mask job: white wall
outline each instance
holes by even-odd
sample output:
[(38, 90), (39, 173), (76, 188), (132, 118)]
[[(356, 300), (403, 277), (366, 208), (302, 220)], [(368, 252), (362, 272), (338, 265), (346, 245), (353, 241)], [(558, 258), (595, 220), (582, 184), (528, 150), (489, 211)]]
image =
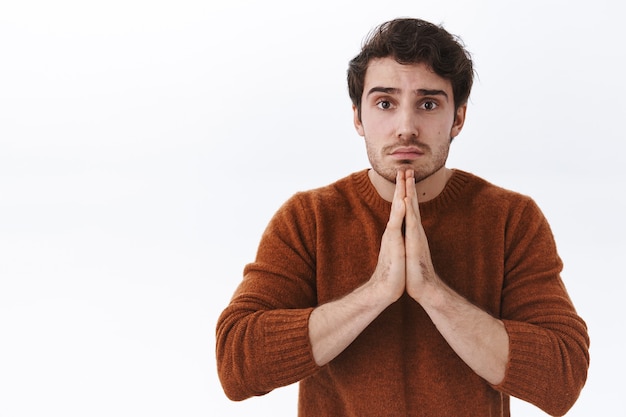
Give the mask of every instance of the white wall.
[[(240, 279), (243, 266), (253, 258), (261, 232), (277, 207), (294, 192), (325, 184), (367, 166), (363, 144), (353, 129), (344, 73), (367, 31), (383, 21), (400, 16), (423, 17), (461, 36), (474, 57), (478, 74), (464, 131), (454, 143), (449, 166), (467, 169), (496, 183), (534, 196), (550, 220), (566, 266), (563, 277), (580, 314), (587, 320), (592, 340), (592, 362), (587, 387), (568, 416), (623, 415), (626, 340), (621, 296), (626, 288), (621, 258), (626, 249), (624, 178), (625, 63), (623, 14), (615, 1), (396, 1), (217, 1), (19, 1), (0, 2), (0, 414), (8, 416), (65, 415), (295, 416), (296, 386), (279, 389), (266, 396), (234, 404), (225, 398), (215, 372), (214, 325)], [(514, 415), (544, 416), (533, 407), (515, 401)]]

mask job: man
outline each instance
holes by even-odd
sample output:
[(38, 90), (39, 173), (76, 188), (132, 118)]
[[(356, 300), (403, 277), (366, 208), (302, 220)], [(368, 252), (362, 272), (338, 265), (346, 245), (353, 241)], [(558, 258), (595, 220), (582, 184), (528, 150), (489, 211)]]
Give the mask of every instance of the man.
[(585, 382), (589, 363), (589, 341), (584, 321), (577, 314), (559, 276), (562, 267), (550, 228), (537, 206), (530, 198), (499, 188), (469, 173), (445, 167), (451, 141), (462, 131), (473, 78), (472, 60), (457, 40), (442, 28), (417, 19), (399, 19), (385, 23), (375, 30), (349, 66), (348, 81), (356, 130), (364, 138), (371, 169), (353, 174), (326, 187), (296, 194), (279, 209), (265, 231), (255, 261), (244, 268), (244, 279), (217, 323), (217, 368), (226, 394), (235, 401), (262, 394), (300, 380), (299, 416), (509, 416), (509, 395), (529, 401), (552, 415), (563, 415), (574, 404)]

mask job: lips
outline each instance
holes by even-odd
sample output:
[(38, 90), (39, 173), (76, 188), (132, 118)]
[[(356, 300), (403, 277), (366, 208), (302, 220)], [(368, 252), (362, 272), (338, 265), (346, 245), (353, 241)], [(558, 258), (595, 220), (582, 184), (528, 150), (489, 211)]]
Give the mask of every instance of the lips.
[(412, 147), (400, 147), (393, 150), (390, 154), (393, 158), (400, 159), (414, 159), (424, 155), (424, 152), (419, 149), (419, 148), (411, 146)]

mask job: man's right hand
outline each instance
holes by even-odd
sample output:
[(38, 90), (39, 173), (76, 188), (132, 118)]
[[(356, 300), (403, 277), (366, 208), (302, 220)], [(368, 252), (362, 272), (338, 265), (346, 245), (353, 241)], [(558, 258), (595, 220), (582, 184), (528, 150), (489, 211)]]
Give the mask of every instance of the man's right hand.
[(405, 202), (406, 192), (406, 186), (405, 171), (398, 170), (396, 177), (396, 185), (391, 208), (390, 217), (386, 228), (381, 240), (381, 246), (379, 254), (377, 266), (368, 284), (372, 284), (385, 302), (391, 304), (401, 297), (405, 290), (406, 276), (405, 246), (403, 232), (403, 226), (406, 213), (406, 206)]
[(309, 321), (309, 334), (314, 360), (319, 366), (323, 366), (338, 355), (387, 307), (401, 297), (405, 290), (405, 247), (402, 229), (406, 211), (406, 181), (404, 172), (398, 172), (389, 221), (382, 237), (378, 261), (374, 273), (366, 283), (340, 299), (319, 306), (312, 311)]

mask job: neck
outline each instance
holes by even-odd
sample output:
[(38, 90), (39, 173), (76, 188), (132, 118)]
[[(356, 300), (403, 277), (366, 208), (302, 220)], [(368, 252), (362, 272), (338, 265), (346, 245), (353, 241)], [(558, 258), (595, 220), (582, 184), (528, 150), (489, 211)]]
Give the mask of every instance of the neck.
[[(419, 202), (425, 202), (431, 200), (440, 194), (444, 189), (446, 184), (452, 175), (452, 171), (444, 166), (428, 177), (420, 181), (416, 182), (416, 189)], [(385, 201), (392, 202), (395, 188), (395, 183), (384, 178), (371, 168), (368, 173), (371, 182), (378, 193)]]

